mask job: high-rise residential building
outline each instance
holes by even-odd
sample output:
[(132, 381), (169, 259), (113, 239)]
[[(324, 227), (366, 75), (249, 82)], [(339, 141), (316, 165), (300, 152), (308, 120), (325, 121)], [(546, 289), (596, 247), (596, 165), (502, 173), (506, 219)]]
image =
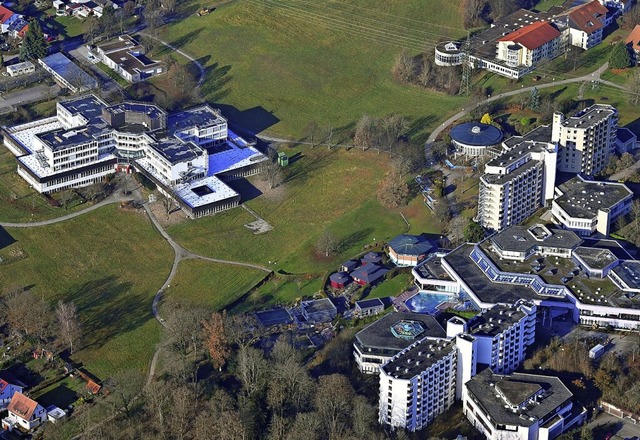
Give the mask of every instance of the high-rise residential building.
[(618, 124), (618, 112), (612, 105), (595, 104), (572, 117), (567, 118), (561, 113), (555, 113), (553, 117), (551, 142), (558, 144), (558, 150), (557, 167), (559, 171), (573, 173), (580, 173), (590, 176), (597, 174), (606, 167), (611, 153), (615, 148)]

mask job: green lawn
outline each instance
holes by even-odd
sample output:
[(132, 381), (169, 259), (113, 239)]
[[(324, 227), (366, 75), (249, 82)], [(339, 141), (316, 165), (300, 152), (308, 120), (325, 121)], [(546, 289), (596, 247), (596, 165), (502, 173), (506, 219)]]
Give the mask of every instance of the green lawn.
[(548, 11), (551, 7), (556, 6), (560, 6), (567, 0), (540, 0), (533, 8), (539, 11)]
[(409, 287), (413, 278), (410, 272), (405, 272), (397, 275), (393, 278), (389, 280), (386, 280), (374, 287), (364, 299), (381, 298), (392, 296), (397, 296)]
[(291, 304), (298, 301), (303, 297), (310, 297), (317, 293), (322, 291), (321, 278), (317, 277), (302, 276), (294, 278), (275, 275), (273, 278), (261, 286), (249, 295), (246, 300), (232, 309), (233, 312), (242, 312), (252, 310), (265, 309), (276, 305), (287, 304)]
[(125, 88), (131, 85), (129, 83), (122, 77), (116, 72), (103, 63), (99, 62), (95, 65), (104, 72), (113, 80), (117, 82), (121, 87)]
[(194, 304), (208, 307), (214, 310), (221, 310), (241, 297), (269, 274), (260, 270), (238, 266), (220, 264), (199, 260), (185, 260), (180, 263), (177, 273), (165, 295), (165, 299), (186, 304)]
[[(162, 37), (196, 57), (209, 69), (203, 92), (208, 101), (219, 104), (226, 116), (257, 132), (266, 129), (272, 134), (300, 136), (310, 120), (322, 126), (349, 128), (364, 114), (379, 116), (394, 113), (406, 115), (416, 127), (416, 136), (433, 128), (445, 115), (454, 113), (464, 106), (465, 99), (398, 84), (392, 80), (390, 71), (396, 56), (405, 48), (416, 55), (445, 35), (455, 38), (465, 35), (456, 2), (432, 0), (427, 8), (423, 1), (388, 2), (380, 0), (335, 0), (328, 2), (315, 2), (308, 0), (263, 1), (243, 0), (224, 4), (213, 13), (201, 18), (193, 14), (166, 27)], [(194, 7), (190, 2), (183, 8)]]
[(151, 306), (153, 297), (168, 275), (172, 260), (172, 251), (142, 212), (124, 212), (115, 206), (109, 206), (69, 221), (45, 227), (7, 230), (16, 241), (7, 247), (0, 249), (0, 257), (9, 261), (0, 266), (0, 285), (3, 289), (15, 286), (30, 286), (35, 294), (41, 295), (53, 304), (59, 299), (74, 302), (78, 307), (84, 335), (80, 350), (72, 358), (83, 363), (90, 372), (103, 379), (118, 369), (136, 368), (145, 371), (161, 335), (160, 327), (152, 317)]
[[(403, 211), (411, 223), (424, 226), (423, 232), (438, 232), (440, 225), (433, 218), (428, 208), (415, 202), (408, 207), (397, 209), (386, 209), (379, 204), (375, 195), (377, 184), (389, 167), (387, 155), (358, 151), (316, 149), (303, 151), (300, 157), (287, 169), (288, 181), (280, 188), (282, 195), (279, 199), (267, 193), (246, 203), (274, 227), (265, 234), (255, 235), (243, 225), (254, 220), (246, 211), (239, 209), (173, 226), (167, 231), (178, 241), (192, 251), (213, 257), (256, 263), (267, 266), (271, 263), (274, 270), (281, 269), (291, 273), (314, 273), (319, 275), (363, 250), (363, 245), (387, 240), (405, 231), (407, 227), (399, 213)], [(339, 254), (326, 259), (315, 254), (314, 247), (325, 227), (342, 243)]]

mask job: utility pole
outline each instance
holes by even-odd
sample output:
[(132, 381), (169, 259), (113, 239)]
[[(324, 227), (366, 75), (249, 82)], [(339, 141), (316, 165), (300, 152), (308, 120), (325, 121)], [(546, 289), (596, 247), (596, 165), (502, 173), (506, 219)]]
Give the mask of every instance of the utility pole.
[(462, 47), (462, 74), (460, 91), (459, 93), (460, 95), (469, 96), (471, 89), (471, 84), (472, 70), (473, 68), (470, 57), (471, 48), (470, 39), (470, 34), (468, 34), (466, 39)]

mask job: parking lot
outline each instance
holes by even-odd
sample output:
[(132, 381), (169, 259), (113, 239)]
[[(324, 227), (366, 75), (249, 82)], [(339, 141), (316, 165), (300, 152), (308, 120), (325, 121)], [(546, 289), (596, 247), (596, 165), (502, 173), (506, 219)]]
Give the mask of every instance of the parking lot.
[(605, 340), (610, 340), (609, 346), (607, 345), (605, 353), (614, 352), (620, 355), (630, 353), (635, 348), (637, 351), (639, 343), (638, 335), (631, 332), (619, 333), (608, 333), (590, 330), (588, 330), (577, 325), (574, 329), (562, 338), (566, 341), (572, 341), (577, 339), (582, 340), (589, 340), (594, 347), (598, 343), (604, 344)]
[(636, 425), (630, 419), (620, 419), (611, 415), (606, 413), (603, 413), (598, 416), (596, 420), (586, 425), (591, 429), (606, 436), (608, 434), (612, 434), (611, 440), (628, 440), (640, 437), (640, 425)]

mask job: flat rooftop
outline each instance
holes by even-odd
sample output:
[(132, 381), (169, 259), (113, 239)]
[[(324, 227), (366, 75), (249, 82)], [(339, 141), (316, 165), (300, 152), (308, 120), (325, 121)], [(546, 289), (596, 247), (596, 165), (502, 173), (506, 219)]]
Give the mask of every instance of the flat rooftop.
[(105, 54), (106, 58), (107, 57), (125, 71), (132, 75), (149, 68), (161, 65), (161, 62), (152, 60), (142, 53), (136, 53), (132, 51), (133, 48), (127, 48)]
[(55, 53), (39, 60), (43, 64), (45, 65), (66, 81), (76, 88), (79, 84), (81, 90), (89, 90), (97, 87), (98, 85), (95, 79), (90, 76), (62, 53)]
[(335, 306), (332, 301), (328, 298), (322, 298), (317, 300), (305, 301), (302, 303), (302, 307), (309, 313), (316, 313), (320, 312), (333, 311), (337, 310)]
[(102, 51), (107, 52), (115, 51), (127, 48), (131, 48), (139, 45), (135, 39), (129, 35), (123, 35), (116, 38), (103, 42), (97, 44), (97, 47), (101, 49)]
[(239, 194), (219, 179), (213, 176), (201, 179), (184, 184), (179, 184), (174, 189), (175, 194), (189, 206), (192, 208), (197, 208), (239, 196)]
[(470, 254), (474, 247), (474, 244), (465, 244), (452, 251), (443, 258), (453, 269), (464, 282), (482, 302), (494, 304), (501, 303), (514, 303), (519, 299), (532, 300), (537, 299), (541, 299), (532, 288), (521, 285), (506, 283), (492, 282), (470, 257)]
[(580, 244), (582, 240), (578, 235), (571, 231), (556, 229), (548, 229), (544, 226), (536, 225), (529, 227), (518, 225), (514, 225), (507, 228), (491, 237), (492, 244), (503, 251), (521, 252), (525, 252), (535, 246), (540, 246), (567, 249), (572, 249)]
[(407, 348), (381, 367), (384, 372), (396, 378), (403, 379), (410, 379), (418, 375), (456, 350), (455, 341), (442, 340), (436, 341), (428, 339), (423, 339), (413, 345)]
[(626, 261), (622, 261), (617, 267), (612, 270), (625, 284), (631, 288), (640, 289), (640, 261), (630, 260)]
[(170, 138), (164, 138), (166, 139), (161, 139), (156, 143), (151, 143), (150, 146), (172, 164), (190, 161), (202, 155), (206, 154), (203, 149), (191, 142), (182, 142), (176, 139)]
[(72, 114), (79, 114), (86, 118), (90, 123), (101, 118), (103, 109), (108, 107), (107, 103), (95, 95), (92, 94), (78, 97), (67, 100), (61, 101), (58, 104), (63, 107)]
[(610, 250), (580, 246), (574, 250), (574, 254), (584, 261), (589, 267), (600, 271), (619, 259)]
[[(441, 339), (446, 338), (446, 332), (433, 316), (424, 314), (392, 312), (382, 317), (373, 323), (369, 325), (356, 334), (355, 339), (364, 349), (368, 348), (392, 351), (396, 353), (399, 352), (417, 340), (427, 337)], [(391, 330), (392, 326), (402, 321), (413, 321), (419, 323), (423, 331), (414, 339), (406, 339), (395, 336)]]
[(196, 127), (204, 128), (213, 125), (227, 123), (226, 119), (208, 105), (203, 105), (197, 107), (174, 113), (169, 114), (167, 124), (167, 130), (171, 135), (177, 131), (186, 130)]
[(209, 176), (242, 168), (268, 160), (268, 158), (254, 147), (249, 145), (246, 141), (229, 129), (226, 144), (228, 148), (220, 152), (209, 155)]
[(576, 218), (590, 219), (596, 217), (599, 210), (610, 209), (627, 198), (631, 198), (633, 194), (624, 184), (615, 182), (607, 182), (583, 180), (579, 175), (558, 186), (556, 189), (563, 193), (553, 201), (570, 216)]
[(27, 151), (32, 153), (34, 137), (39, 134), (61, 129), (62, 125), (56, 116), (34, 121), (6, 128), (7, 133), (9, 133), (11, 137)]
[(519, 161), (528, 154), (543, 152), (548, 148), (548, 144), (544, 142), (539, 142), (528, 140), (524, 140), (514, 145), (507, 151), (494, 158), (487, 163), (487, 166), (502, 167), (507, 167)]
[(37, 137), (48, 146), (47, 147), (53, 151), (65, 149), (75, 145), (87, 144), (87, 143), (96, 141), (96, 137), (105, 130), (105, 125), (89, 125), (66, 130), (62, 129), (38, 134)]
[(125, 102), (108, 107), (107, 110), (110, 113), (115, 114), (124, 112), (139, 113), (147, 115), (150, 119), (158, 119), (166, 117), (166, 112), (162, 109), (154, 104), (150, 104), (141, 102)]
[(501, 333), (515, 324), (527, 315), (526, 313), (513, 306), (498, 304), (489, 310), (477, 315), (469, 321), (469, 333), (475, 336), (487, 336), (492, 337)]
[(603, 121), (613, 115), (617, 115), (617, 110), (612, 106), (604, 104), (595, 104), (574, 116), (568, 118), (563, 121), (562, 125), (571, 128), (586, 128)]
[(481, 176), (487, 183), (492, 184), (501, 185), (514, 179), (520, 175), (523, 174), (536, 167), (542, 167), (543, 165), (542, 161), (532, 160), (528, 160), (527, 162), (513, 171), (507, 174), (488, 174), (486, 173)]
[[(571, 399), (573, 395), (561, 381), (556, 377), (519, 373), (514, 373), (506, 376), (494, 374), (487, 368), (467, 382), (465, 386), (473, 399), (477, 402), (496, 424), (530, 426), (538, 420), (546, 417), (566, 402)], [(514, 412), (510, 406), (516, 406), (521, 403), (527, 403), (524, 407)], [(535, 402), (527, 402), (531, 395), (542, 393), (535, 398)], [(505, 408), (505, 403), (510, 407)]]
[(524, 141), (531, 141), (539, 143), (546, 143), (551, 141), (552, 133), (552, 127), (549, 125), (542, 125), (521, 136), (513, 136), (503, 141), (503, 145), (508, 148), (512, 148), (518, 144), (522, 143)]
[(414, 270), (422, 277), (428, 279), (445, 280), (452, 281), (451, 277), (447, 272), (442, 266), (441, 257), (437, 257), (426, 260), (426, 262), (415, 267)]

